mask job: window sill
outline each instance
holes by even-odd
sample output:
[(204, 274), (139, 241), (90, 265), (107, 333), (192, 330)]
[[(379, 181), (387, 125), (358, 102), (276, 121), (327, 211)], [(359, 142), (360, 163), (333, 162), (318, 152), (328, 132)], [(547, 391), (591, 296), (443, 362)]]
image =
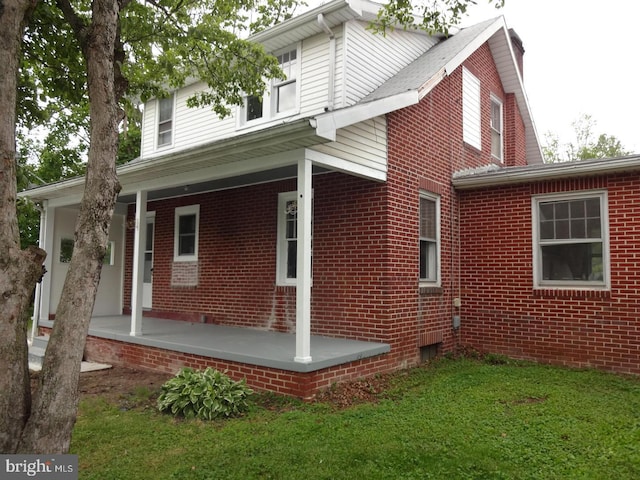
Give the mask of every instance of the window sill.
[(248, 131), (261, 129), (265, 127), (291, 117), (295, 116), (299, 114), (299, 109), (280, 113), (272, 117), (268, 117), (258, 118), (246, 121), (240, 120), (236, 128), (237, 131), (249, 130)]
[(611, 291), (608, 289), (601, 289), (593, 288), (595, 289), (573, 288), (551, 288), (537, 287), (533, 289), (533, 296), (539, 298), (578, 298), (582, 299), (586, 298), (603, 299), (607, 299), (611, 297)]
[(422, 295), (440, 295), (443, 293), (443, 289), (441, 286), (429, 285), (421, 285), (419, 288), (419, 294)]
[(198, 258), (197, 256), (195, 257), (174, 257), (173, 262), (174, 263), (196, 263), (198, 262)]

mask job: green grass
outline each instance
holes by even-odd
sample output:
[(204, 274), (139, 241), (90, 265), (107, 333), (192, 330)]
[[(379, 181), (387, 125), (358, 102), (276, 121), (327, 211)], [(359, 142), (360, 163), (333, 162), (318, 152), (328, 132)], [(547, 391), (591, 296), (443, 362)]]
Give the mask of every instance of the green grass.
[(489, 363), (469, 360), (443, 360), (395, 376), (386, 395), (376, 404), (365, 404), (338, 411), (325, 404), (306, 404), (269, 397), (268, 404), (277, 404), (277, 411), (256, 407), (244, 418), (214, 422), (180, 421), (146, 407), (123, 411), (120, 406), (97, 400), (83, 402), (73, 438), (71, 453), (79, 454), (81, 479), (397, 479), (640, 479), (640, 380), (593, 371), (581, 371), (502, 361)]

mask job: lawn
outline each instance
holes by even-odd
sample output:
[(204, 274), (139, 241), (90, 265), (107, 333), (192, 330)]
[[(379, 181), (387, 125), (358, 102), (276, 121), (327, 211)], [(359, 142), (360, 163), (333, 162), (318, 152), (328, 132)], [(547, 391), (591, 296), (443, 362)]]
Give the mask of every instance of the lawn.
[(386, 392), (375, 402), (339, 409), (324, 403), (303, 404), (292, 400), (260, 397), (254, 410), (244, 418), (213, 422), (177, 420), (144, 406), (147, 392), (140, 392), (125, 403), (132, 409), (97, 398), (82, 401), (70, 452), (80, 456), (80, 479), (351, 479), (640, 479), (640, 379), (587, 370), (573, 370), (512, 362), (444, 359), (393, 376)]

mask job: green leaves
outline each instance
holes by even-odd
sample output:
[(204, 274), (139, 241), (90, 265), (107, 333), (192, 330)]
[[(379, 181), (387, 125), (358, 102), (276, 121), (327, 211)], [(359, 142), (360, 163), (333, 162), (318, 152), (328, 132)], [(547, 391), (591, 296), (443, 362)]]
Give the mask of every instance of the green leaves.
[[(375, 33), (385, 33), (388, 29), (412, 27), (422, 29), (431, 34), (448, 34), (450, 28), (458, 25), (466, 13), (469, 5), (477, 4), (476, 0), (394, 0), (383, 5), (378, 14), (377, 21), (371, 28)], [(504, 0), (488, 0), (488, 4), (492, 4), (497, 8), (504, 6)]]
[(630, 154), (615, 136), (606, 134), (601, 134), (596, 137), (593, 131), (597, 123), (590, 115), (584, 114), (572, 123), (574, 130), (575, 140), (564, 144), (561, 144), (558, 136), (550, 132), (545, 133), (545, 143), (542, 147), (543, 152), (546, 163), (556, 163), (570, 161), (619, 157)]
[(183, 368), (178, 374), (163, 385), (157, 403), (159, 411), (168, 412), (175, 416), (181, 416), (189, 419), (196, 418), (204, 420), (211, 420), (223, 417), (233, 417), (241, 415), (249, 409), (248, 397), (253, 393), (251, 389), (247, 387), (245, 381), (234, 381), (221, 372), (209, 367), (202, 371), (197, 371), (190, 368)]

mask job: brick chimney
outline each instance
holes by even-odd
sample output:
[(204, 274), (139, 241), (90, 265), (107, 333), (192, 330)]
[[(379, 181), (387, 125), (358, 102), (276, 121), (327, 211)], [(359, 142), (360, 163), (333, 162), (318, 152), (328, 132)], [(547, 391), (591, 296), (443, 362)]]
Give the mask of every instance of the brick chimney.
[(523, 58), (525, 50), (521, 39), (514, 29), (510, 27), (509, 32), (512, 47), (522, 79), (524, 75), (523, 68)]

